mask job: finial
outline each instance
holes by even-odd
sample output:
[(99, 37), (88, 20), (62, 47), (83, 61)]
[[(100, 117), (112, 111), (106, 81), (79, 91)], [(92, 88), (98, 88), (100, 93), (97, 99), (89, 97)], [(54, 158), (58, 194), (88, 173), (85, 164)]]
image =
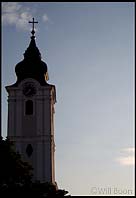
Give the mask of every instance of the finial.
[(34, 34), (35, 34), (34, 28), (34, 24), (37, 23), (38, 23), (38, 21), (34, 21), (34, 19), (33, 17), (33, 21), (29, 21), (29, 23), (32, 23), (32, 29), (31, 34), (32, 32), (32, 37), (35, 38)]

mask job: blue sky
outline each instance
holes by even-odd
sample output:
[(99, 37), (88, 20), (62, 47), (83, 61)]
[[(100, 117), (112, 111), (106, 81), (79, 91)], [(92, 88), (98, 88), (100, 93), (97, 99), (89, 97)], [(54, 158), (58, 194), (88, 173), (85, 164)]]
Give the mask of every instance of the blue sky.
[(12, 84), (16, 81), (15, 70), (15, 65), (23, 59), (23, 54), (28, 46), (30, 41), (30, 33), (31, 25), (27, 22), (34, 17), (39, 22), (36, 26), (36, 43), (42, 55), (42, 60), (46, 62), (48, 66), (49, 76), (49, 83), (55, 84), (57, 93), (57, 102), (55, 106), (55, 135), (56, 151), (55, 155), (56, 163), (56, 180), (60, 188), (68, 190), (71, 195), (90, 195), (94, 193), (92, 189), (96, 186), (97, 194), (99, 193), (99, 188), (115, 187), (125, 193), (125, 189), (130, 189), (134, 192), (134, 110), (134, 2), (111, 3), (87, 2), (70, 3), (21, 2), (4, 2), (2, 5), (2, 126), (3, 136), (6, 137), (7, 131), (7, 95), (5, 86)]

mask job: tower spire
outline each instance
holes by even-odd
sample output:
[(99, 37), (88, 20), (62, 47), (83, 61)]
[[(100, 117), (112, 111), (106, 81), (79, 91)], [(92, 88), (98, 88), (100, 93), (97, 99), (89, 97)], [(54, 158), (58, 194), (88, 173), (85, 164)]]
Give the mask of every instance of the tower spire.
[(38, 23), (38, 21), (34, 21), (34, 17), (32, 21), (29, 21), (29, 23), (32, 23), (32, 29), (31, 34), (32, 32), (32, 37), (36, 37), (33, 35), (35, 34), (34, 25), (36, 23)]
[(20, 62), (16, 65), (15, 70), (17, 76), (17, 80), (16, 84), (17, 84), (23, 80), (27, 78), (33, 78), (37, 80), (41, 85), (47, 85), (47, 81), (49, 80), (48, 73), (48, 71), (47, 64), (41, 60), (41, 54), (37, 46), (36, 45), (35, 38), (34, 33), (35, 35), (35, 23), (38, 23), (38, 21), (35, 21), (33, 17), (32, 19), (33, 20), (28, 22), (32, 24), (32, 30), (31, 32), (32, 34), (30, 43), (28, 47), (25, 51), (24, 56), (24, 60)]

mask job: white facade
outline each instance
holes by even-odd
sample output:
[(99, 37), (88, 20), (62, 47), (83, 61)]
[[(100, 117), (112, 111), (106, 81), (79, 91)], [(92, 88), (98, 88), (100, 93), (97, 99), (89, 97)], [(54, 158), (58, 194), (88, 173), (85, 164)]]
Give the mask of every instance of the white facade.
[[(33, 168), (34, 168), (33, 173), (33, 181), (38, 180), (42, 182), (51, 182), (55, 184), (55, 172), (54, 153), (55, 149), (54, 136), (54, 105), (56, 101), (56, 95), (55, 86), (51, 85), (41, 86), (37, 80), (31, 78), (27, 78), (19, 83), (18, 86), (7, 86), (6, 89), (9, 95), (8, 96), (8, 136), (10, 140), (14, 141), (16, 146), (16, 150), (20, 152), (24, 160), (25, 160), (31, 163)], [(35, 87), (36, 93), (31, 96), (25, 96), (23, 92), (24, 86), (26, 83), (30, 83)], [(29, 107), (29, 101), (31, 105)]]

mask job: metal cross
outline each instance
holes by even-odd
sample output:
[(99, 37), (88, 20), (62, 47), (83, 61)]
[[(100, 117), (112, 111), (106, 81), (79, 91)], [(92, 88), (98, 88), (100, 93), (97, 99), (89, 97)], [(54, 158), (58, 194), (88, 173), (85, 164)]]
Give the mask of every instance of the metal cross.
[(34, 24), (37, 23), (38, 23), (38, 21), (34, 21), (34, 19), (33, 17), (33, 21), (29, 21), (29, 23), (32, 23), (32, 32), (31, 32), (33, 36), (35, 33), (34, 28)]

